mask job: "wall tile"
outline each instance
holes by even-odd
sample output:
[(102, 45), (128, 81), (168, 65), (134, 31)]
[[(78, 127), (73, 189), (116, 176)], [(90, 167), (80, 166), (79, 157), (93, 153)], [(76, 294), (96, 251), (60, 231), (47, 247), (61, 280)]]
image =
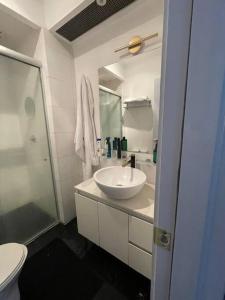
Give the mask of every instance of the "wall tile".
[(59, 170), (58, 159), (57, 155), (56, 146), (55, 136), (52, 132), (52, 134), (50, 134), (50, 138), (51, 154), (53, 166), (53, 168), (55, 180), (60, 180)]
[(74, 185), (73, 180), (68, 179), (66, 180), (61, 181), (61, 186), (62, 198), (64, 210), (64, 223), (68, 223), (70, 221), (74, 218), (76, 214), (75, 207)]
[(72, 156), (68, 156), (61, 158), (58, 159), (59, 167), (59, 172), (61, 181), (62, 180), (71, 180), (75, 181), (75, 175), (76, 173), (75, 168), (76, 164), (75, 157), (74, 155)]
[(69, 43), (63, 42), (62, 41), (56, 34), (49, 32), (51, 31), (45, 30), (44, 33), (45, 33), (45, 37), (46, 45), (48, 48), (49, 49), (53, 49), (58, 52), (62, 55), (69, 57), (71, 60), (73, 56), (73, 52), (71, 47)]
[(76, 185), (82, 182), (83, 180), (83, 171), (82, 162), (79, 157), (75, 154), (74, 157), (75, 164), (74, 171), (75, 171), (74, 184)]
[(56, 145), (57, 157), (60, 158), (67, 156), (71, 156), (75, 154), (74, 136), (74, 134), (72, 133), (56, 133), (55, 135)]
[(75, 111), (68, 108), (64, 108), (56, 107), (55, 106), (51, 109), (53, 109), (53, 114), (54, 132), (57, 133), (61, 133), (65, 132), (69, 133), (74, 133), (75, 129)]
[(47, 66), (47, 83), (49, 91), (47, 90), (48, 117), (49, 119), (51, 136), (54, 141), (55, 152), (53, 153), (54, 169), (56, 179), (60, 218), (63, 223), (67, 223), (75, 216), (74, 197), (73, 187), (77, 176), (75, 166), (74, 144), (73, 143), (75, 127), (75, 85), (73, 59), (70, 52), (71, 47), (60, 41), (56, 37), (50, 33), (45, 31), (46, 52)]
[(46, 74), (46, 71), (44, 71), (43, 73), (42, 71), (43, 84), (44, 82), (43, 86), (45, 101), (46, 108), (48, 106), (52, 106), (52, 100), (51, 93), (50, 89), (49, 80)]
[(58, 180), (55, 181), (56, 192), (57, 202), (59, 214), (59, 219), (60, 217), (61, 222), (65, 223), (65, 218), (63, 202), (62, 194), (61, 189), (61, 182)]
[(59, 170), (58, 161), (56, 157), (52, 156), (52, 164), (54, 175), (55, 180), (60, 180)]
[(47, 55), (48, 67), (48, 74), (49, 76), (54, 78), (59, 79), (66, 81), (71, 80), (72, 76), (73, 76), (73, 66), (71, 63), (71, 59), (68, 57), (59, 53), (56, 51), (52, 49), (48, 49)]
[(51, 92), (52, 100), (52, 105), (55, 106), (63, 108), (68, 107), (71, 109), (74, 109), (74, 92), (73, 83), (71, 79), (69, 82), (62, 81), (54, 78), (49, 77), (50, 88)]

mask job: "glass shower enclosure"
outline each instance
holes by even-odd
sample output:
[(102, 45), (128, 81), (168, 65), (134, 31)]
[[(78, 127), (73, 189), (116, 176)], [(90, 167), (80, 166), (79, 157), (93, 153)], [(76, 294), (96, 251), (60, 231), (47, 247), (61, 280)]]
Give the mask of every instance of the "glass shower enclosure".
[(10, 242), (14, 242), (27, 243), (54, 225), (58, 222), (56, 201), (48, 138), (42, 86), (39, 66), (32, 62), (32, 59), (28, 60), (21, 58), (9, 50), (9, 56), (7, 49), (0, 46), (0, 244)]

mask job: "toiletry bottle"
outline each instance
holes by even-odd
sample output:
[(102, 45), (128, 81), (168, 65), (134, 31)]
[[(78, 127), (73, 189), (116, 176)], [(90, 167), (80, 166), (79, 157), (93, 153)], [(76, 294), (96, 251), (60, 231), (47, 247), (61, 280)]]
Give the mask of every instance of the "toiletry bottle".
[(102, 157), (106, 157), (107, 155), (108, 147), (107, 143), (107, 139), (104, 139), (102, 142)]
[(153, 152), (153, 161), (156, 165), (157, 161), (157, 152), (158, 144), (158, 140), (155, 140), (155, 146)]
[(97, 156), (100, 157), (101, 157), (102, 153), (101, 144), (101, 138), (97, 138)]
[(108, 137), (106, 138), (107, 144), (107, 158), (111, 158), (111, 144), (110, 137)]
[(126, 159), (127, 157), (127, 140), (124, 136), (123, 139), (121, 141), (121, 150), (122, 152), (121, 153), (122, 159)]
[(117, 138), (115, 137), (113, 141), (113, 147), (112, 154), (112, 158), (115, 159), (117, 158)]
[(117, 140), (117, 158), (120, 159), (121, 159), (121, 141), (119, 137)]

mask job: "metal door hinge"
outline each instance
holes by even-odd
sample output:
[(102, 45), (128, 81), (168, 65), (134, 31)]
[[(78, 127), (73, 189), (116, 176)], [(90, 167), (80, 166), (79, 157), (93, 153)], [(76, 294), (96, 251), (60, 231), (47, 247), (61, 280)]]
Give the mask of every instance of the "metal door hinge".
[(167, 232), (167, 231), (160, 228), (154, 227), (154, 244), (155, 244), (165, 249), (170, 250), (171, 246), (171, 233)]

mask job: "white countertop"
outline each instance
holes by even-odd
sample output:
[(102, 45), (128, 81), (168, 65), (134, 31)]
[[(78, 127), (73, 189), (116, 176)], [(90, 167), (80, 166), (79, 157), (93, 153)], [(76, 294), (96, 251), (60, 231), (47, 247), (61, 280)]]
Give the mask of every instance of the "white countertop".
[(154, 219), (154, 202), (155, 192), (153, 186), (146, 184), (139, 194), (134, 197), (130, 199), (124, 200), (118, 200), (110, 198), (101, 191), (96, 184), (93, 178), (83, 182), (75, 187), (75, 192), (88, 197), (92, 199), (108, 205), (115, 208), (122, 210), (130, 215), (135, 216), (148, 222), (153, 223)]

